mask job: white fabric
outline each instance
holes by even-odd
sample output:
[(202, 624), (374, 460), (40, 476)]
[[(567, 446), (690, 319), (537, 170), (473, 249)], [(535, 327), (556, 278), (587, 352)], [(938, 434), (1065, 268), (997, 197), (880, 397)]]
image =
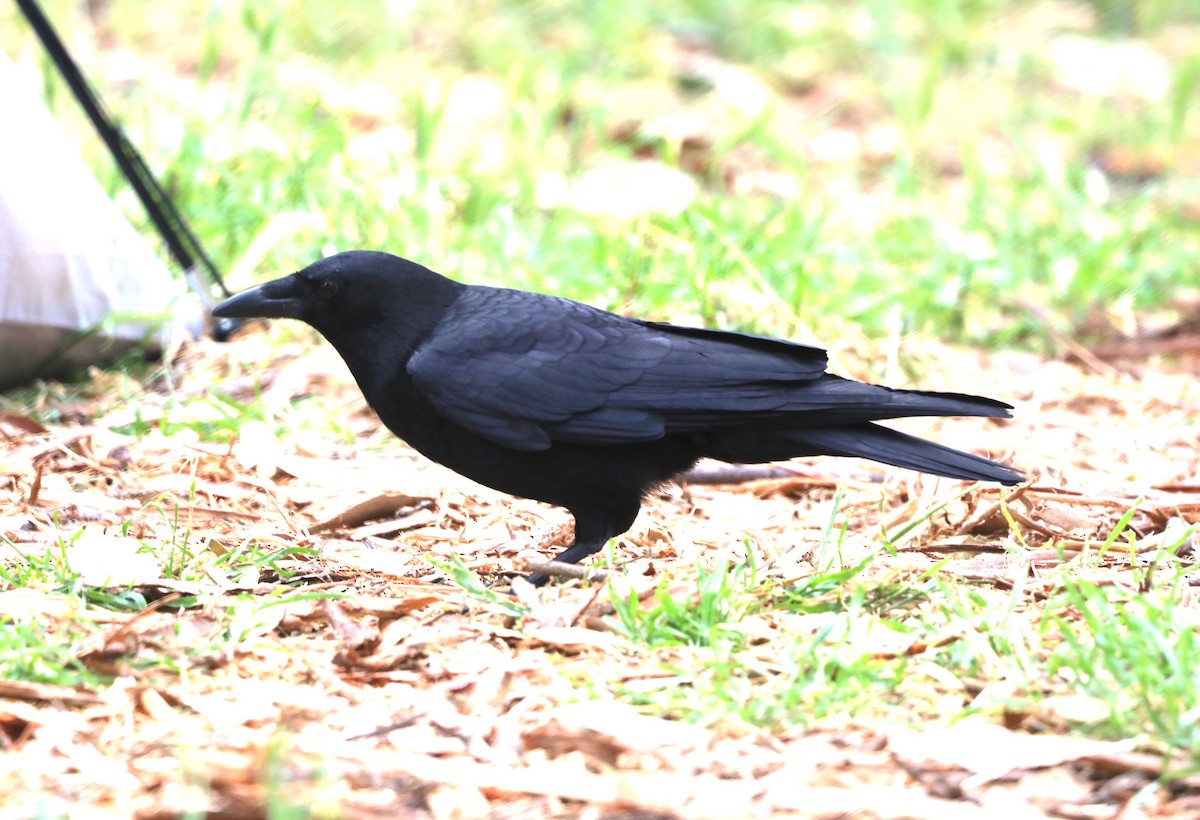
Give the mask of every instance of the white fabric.
[[(108, 197), (38, 97), (22, 84), (16, 68), (4, 53), (0, 52), (0, 197), (0, 390), (41, 374), (38, 367), (53, 357), (61, 368), (102, 362), (137, 342), (164, 345), (173, 333), (197, 331), (201, 320), (198, 307)], [(88, 336), (77, 342), (82, 331)]]

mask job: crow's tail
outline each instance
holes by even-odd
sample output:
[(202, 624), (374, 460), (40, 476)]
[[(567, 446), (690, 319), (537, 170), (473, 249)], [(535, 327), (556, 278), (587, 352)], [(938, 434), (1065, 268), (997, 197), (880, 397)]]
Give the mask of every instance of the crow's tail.
[(874, 424), (866, 423), (848, 426), (785, 431), (779, 434), (821, 454), (866, 458), (878, 462), (950, 478), (966, 480), (994, 481), (1007, 485), (1019, 484), (1024, 477), (1014, 469), (994, 461)]
[(949, 478), (973, 481), (995, 481), (1010, 486), (1025, 480), (1018, 471), (997, 462), (871, 423), (860, 423), (825, 427), (730, 431), (711, 440), (706, 455), (730, 462), (752, 463), (812, 455), (827, 455), (863, 458), (886, 464)]

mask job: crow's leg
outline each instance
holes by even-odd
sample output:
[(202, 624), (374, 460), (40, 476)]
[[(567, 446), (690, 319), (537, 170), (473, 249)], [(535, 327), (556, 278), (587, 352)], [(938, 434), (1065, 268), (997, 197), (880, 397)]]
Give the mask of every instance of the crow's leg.
[[(554, 558), (555, 562), (570, 564), (576, 564), (583, 559), (601, 550), (611, 538), (624, 532), (632, 525), (640, 507), (640, 499), (631, 505), (626, 503), (621, 509), (610, 508), (602, 511), (594, 509), (573, 510), (576, 521), (574, 543)], [(525, 579), (536, 586), (543, 586), (548, 580), (548, 576), (534, 572)]]
[[(577, 537), (574, 544), (564, 550), (552, 559), (555, 563), (576, 564), (583, 559), (601, 550), (609, 539), (605, 537), (597, 541), (582, 542)], [(549, 576), (534, 572), (526, 577), (527, 581), (536, 586), (541, 586), (547, 583)]]

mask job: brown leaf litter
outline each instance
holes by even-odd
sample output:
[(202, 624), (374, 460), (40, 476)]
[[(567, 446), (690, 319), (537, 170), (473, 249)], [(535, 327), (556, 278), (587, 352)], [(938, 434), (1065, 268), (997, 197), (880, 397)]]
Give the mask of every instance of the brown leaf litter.
[[(15, 680), (0, 682), (0, 749), (20, 765), (0, 767), (0, 795), (29, 795), (41, 811), (149, 818), (201, 810), (229, 816), (260, 816), (272, 782), (286, 785), (288, 801), (334, 817), (633, 816), (1115, 817), (1136, 794), (1143, 816), (1186, 816), (1197, 807), (1198, 784), (1152, 787), (1165, 762), (1126, 743), (1083, 740), (1054, 733), (1097, 710), (1086, 697), (1058, 695), (1006, 726), (980, 718), (922, 732), (858, 723), (772, 730), (714, 720), (695, 723), (648, 715), (607, 693), (672, 686), (671, 673), (611, 631), (612, 597), (604, 587), (575, 581), (544, 591), (513, 583), (528, 614), (518, 622), (451, 585), (426, 558), (456, 556), (487, 581), (501, 586), (558, 550), (571, 536), (565, 512), (480, 488), (417, 456), (385, 435), (329, 352), (292, 347), (267, 356), (259, 332), (224, 346), (198, 343), (177, 362), (173, 401), (203, 419), (205, 392), (215, 384), (253, 390), (252, 374), (274, 374), (262, 397), (270, 418), (292, 419), (292, 402), (314, 394), (330, 404), (351, 436), (307, 425), (243, 423), (239, 437), (217, 444), (170, 420), (165, 394), (150, 388), (137, 399), (146, 430), (130, 435), (126, 409), (106, 407), (103, 388), (75, 406), (83, 420), (45, 425), (13, 407), (0, 417), (0, 558), (14, 566), (26, 555), (57, 556), (89, 587), (138, 590), (150, 604), (133, 614), (84, 604), (78, 596), (39, 586), (0, 590), (0, 621), (42, 624), (84, 669), (114, 680), (97, 691)], [(786, 583), (810, 575), (830, 516), (847, 525), (846, 562), (867, 553), (881, 526), (894, 535), (898, 552), (875, 560), (866, 577), (882, 582), (932, 570), (1008, 589), (1020, 579), (1033, 601), (1049, 587), (1043, 573), (1064, 564), (1123, 584), (1167, 542), (1194, 556), (1200, 510), (1194, 407), (1200, 406), (1196, 359), (1159, 363), (1155, 370), (1098, 372), (1064, 363), (929, 347), (912, 349), (934, 388), (979, 388), (938, 374), (989, 373), (988, 390), (1017, 404), (1015, 421), (933, 421), (918, 428), (946, 443), (1013, 459), (1033, 480), (1007, 497), (983, 486), (954, 497), (954, 484), (861, 463), (803, 459), (732, 485), (682, 482), (652, 495), (635, 527), (618, 541), (616, 582), (637, 597), (652, 595), (662, 577), (694, 595), (694, 568), (753, 556), (761, 571)], [(749, 653), (769, 669), (780, 624), (750, 615), (741, 627), (757, 637)], [(904, 636), (870, 638), (877, 657), (919, 657), (936, 647)], [(1129, 510), (1131, 540), (1094, 562), (1098, 543)], [(250, 566), (221, 560), (245, 548), (277, 556)]]

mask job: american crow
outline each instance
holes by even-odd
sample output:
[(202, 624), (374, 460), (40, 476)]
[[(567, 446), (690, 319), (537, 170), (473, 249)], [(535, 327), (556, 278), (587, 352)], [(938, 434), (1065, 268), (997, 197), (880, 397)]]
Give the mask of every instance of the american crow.
[(429, 458), (491, 488), (565, 507), (576, 517), (575, 542), (555, 559), (576, 564), (632, 525), (645, 493), (707, 457), (735, 463), (756, 463), (810, 455), (854, 456), (956, 479), (1019, 483), (1021, 474), (1001, 464), (870, 423), (874, 420), (914, 416), (1009, 417), (1010, 404), (971, 395), (892, 389), (828, 375), (824, 350), (772, 338), (636, 320), (561, 298), (515, 290), (459, 284), (411, 261), (381, 252), (355, 251), (328, 257), (292, 275), (252, 288), (218, 305), (213, 314), (231, 318), (295, 318), (312, 325), (340, 352), (374, 411), (390, 430)]

